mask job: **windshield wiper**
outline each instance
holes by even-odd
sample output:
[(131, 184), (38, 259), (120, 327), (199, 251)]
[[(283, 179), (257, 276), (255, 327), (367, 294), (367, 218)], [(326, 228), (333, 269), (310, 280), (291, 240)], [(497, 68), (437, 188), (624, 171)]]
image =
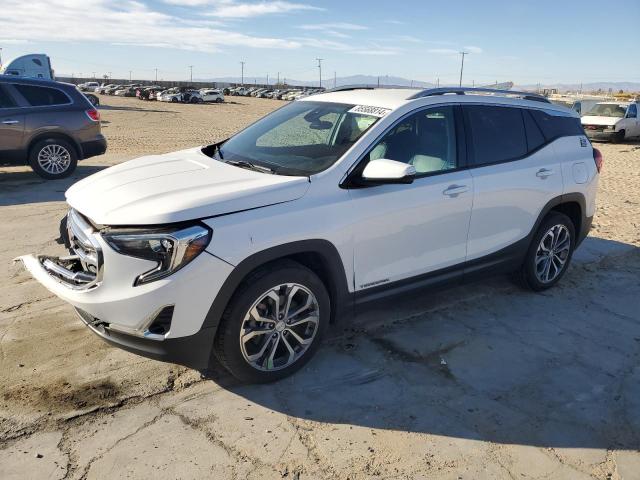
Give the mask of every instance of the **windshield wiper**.
[(228, 160), (224, 162), (241, 168), (250, 169), (256, 171), (273, 174), (274, 170), (270, 168), (263, 166), (254, 164), (250, 162), (238, 160)]

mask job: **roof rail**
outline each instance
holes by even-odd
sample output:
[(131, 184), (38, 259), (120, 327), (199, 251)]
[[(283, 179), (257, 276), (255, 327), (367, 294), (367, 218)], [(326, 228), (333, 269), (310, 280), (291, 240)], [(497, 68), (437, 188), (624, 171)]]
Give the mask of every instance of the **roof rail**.
[(472, 94), (475, 93), (484, 93), (497, 94), (501, 96), (513, 96), (527, 100), (536, 101), (547, 103), (551, 103), (547, 98), (539, 94), (529, 92), (506, 90), (487, 88), (455, 87), (444, 87), (440, 88), (435, 88), (425, 89), (409, 97), (409, 99), (417, 99), (432, 96), (449, 94), (464, 95), (468, 92)]
[(411, 89), (415, 90), (419, 87), (415, 87), (396, 85), (380, 85), (380, 86), (368, 84), (353, 84), (351, 85), (346, 85), (332, 88), (324, 90), (322, 93), (329, 93), (343, 91), (357, 90), (390, 89)]

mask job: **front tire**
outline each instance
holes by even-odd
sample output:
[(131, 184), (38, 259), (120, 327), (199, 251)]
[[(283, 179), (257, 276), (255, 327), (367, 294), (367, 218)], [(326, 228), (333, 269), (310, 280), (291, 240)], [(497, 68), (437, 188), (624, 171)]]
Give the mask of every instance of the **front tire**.
[(566, 215), (558, 212), (553, 212), (545, 218), (534, 236), (519, 274), (522, 285), (534, 291), (545, 290), (555, 285), (565, 274), (571, 260), (575, 245), (576, 236), (574, 224)]
[(619, 130), (621, 131), (617, 132), (616, 133), (612, 138), (612, 143), (621, 143), (624, 141), (625, 137), (625, 130)]
[(68, 141), (56, 138), (50, 138), (38, 142), (31, 148), (29, 158), (29, 164), (35, 173), (41, 177), (50, 180), (65, 178), (71, 175), (76, 168), (78, 160), (76, 150)]
[(296, 262), (286, 260), (264, 267), (251, 274), (238, 288), (223, 315), (214, 344), (214, 352), (221, 364), (241, 381), (249, 383), (265, 383), (275, 381), (292, 374), (306, 364), (316, 351), (328, 327), (330, 315), (330, 300), (325, 286), (314, 272)]

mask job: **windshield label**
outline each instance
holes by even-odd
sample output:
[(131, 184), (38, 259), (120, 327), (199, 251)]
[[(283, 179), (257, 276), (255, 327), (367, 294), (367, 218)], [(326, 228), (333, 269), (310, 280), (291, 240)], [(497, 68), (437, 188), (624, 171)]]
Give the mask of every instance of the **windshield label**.
[(389, 113), (392, 109), (387, 109), (385, 108), (372, 106), (362, 105), (358, 105), (347, 111), (350, 113), (355, 113), (369, 115), (378, 117), (382, 117)]

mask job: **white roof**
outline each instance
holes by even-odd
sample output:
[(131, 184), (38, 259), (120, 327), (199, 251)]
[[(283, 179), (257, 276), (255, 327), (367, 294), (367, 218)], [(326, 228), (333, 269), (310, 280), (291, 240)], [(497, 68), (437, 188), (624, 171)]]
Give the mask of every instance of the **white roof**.
[[(412, 88), (380, 88), (366, 89), (356, 89), (314, 94), (304, 98), (299, 101), (316, 101), (371, 106), (394, 110), (405, 104), (415, 101), (408, 98), (424, 89)], [(565, 113), (573, 116), (577, 116), (576, 112), (560, 105), (519, 98), (514, 96), (494, 95), (489, 92), (474, 95), (473, 93), (455, 97), (457, 102), (464, 103), (472, 103), (480, 101), (490, 104), (536, 107)], [(443, 95), (430, 98), (444, 99)]]
[(316, 94), (312, 95), (300, 100), (301, 101), (317, 101), (350, 104), (372, 106), (391, 109), (395, 109), (408, 102), (407, 98), (420, 91), (420, 89), (378, 88), (380, 89), (362, 89), (348, 90)]

